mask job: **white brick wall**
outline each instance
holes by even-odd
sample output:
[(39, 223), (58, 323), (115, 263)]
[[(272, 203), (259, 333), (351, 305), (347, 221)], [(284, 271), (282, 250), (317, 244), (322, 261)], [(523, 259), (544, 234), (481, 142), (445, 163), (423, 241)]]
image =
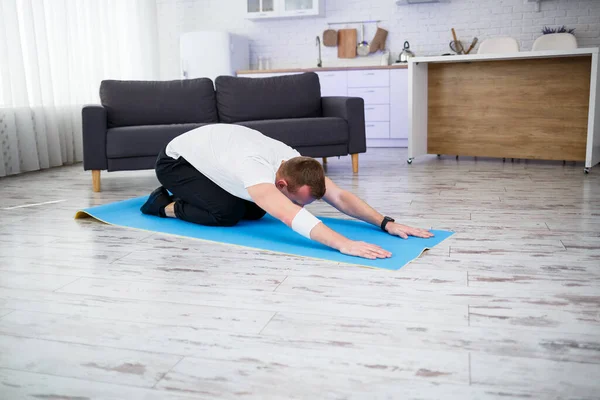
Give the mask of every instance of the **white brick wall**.
[[(316, 66), (317, 51), (315, 45), (315, 36), (321, 36), (329, 21), (366, 20), (381, 20), (380, 26), (389, 31), (387, 45), (395, 60), (405, 40), (410, 42), (412, 50), (418, 55), (437, 55), (449, 52), (448, 45), (451, 39), (450, 29), (454, 27), (464, 44), (469, 44), (473, 37), (478, 37), (480, 41), (488, 37), (510, 35), (519, 40), (522, 50), (530, 50), (535, 39), (545, 25), (555, 27), (564, 25), (574, 29), (580, 47), (600, 46), (600, 0), (543, 0), (540, 12), (535, 11), (536, 6), (523, 0), (447, 0), (443, 3), (406, 6), (396, 6), (394, 0), (326, 0), (326, 17), (320, 18), (250, 21), (245, 19), (245, 0), (157, 0), (161, 65), (161, 78), (166, 79), (179, 78), (178, 39), (180, 33), (197, 30), (227, 30), (248, 36), (251, 41), (250, 53), (252, 66), (256, 66), (259, 55), (271, 58), (271, 68)], [(322, 47), (324, 64), (337, 57), (337, 49)], [(370, 42), (376, 29), (375, 25), (365, 25), (365, 35)], [(339, 29), (344, 26), (332, 26)]]

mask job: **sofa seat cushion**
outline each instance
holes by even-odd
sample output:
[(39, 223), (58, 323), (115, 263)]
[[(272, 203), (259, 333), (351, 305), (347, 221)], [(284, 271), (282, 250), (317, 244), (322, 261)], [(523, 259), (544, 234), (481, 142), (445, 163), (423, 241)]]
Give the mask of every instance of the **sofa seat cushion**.
[(244, 121), (295, 118), (322, 117), (320, 84), (318, 75), (314, 71), (300, 74), (261, 78), (256, 78), (225, 76), (220, 76), (215, 79), (216, 96), (220, 121), (224, 123), (232, 123)]
[(198, 79), (163, 81), (133, 81), (105, 80), (100, 83), (100, 96), (101, 102), (107, 112), (107, 124), (108, 128), (126, 126), (201, 123), (218, 122), (218, 117), (213, 81), (207, 78), (196, 78)]
[(172, 125), (148, 125), (129, 127), (110, 128), (107, 132), (107, 142), (106, 146), (107, 158), (121, 158), (130, 157), (157, 156), (162, 149), (174, 138), (186, 132), (207, 124), (174, 124)]
[(327, 145), (343, 144), (348, 143), (349, 137), (348, 126), (345, 119), (332, 117), (325, 118), (321, 118), (310, 118), (288, 119), (257, 121), (249, 121), (239, 122), (238, 124), (257, 130), (265, 135), (282, 142), (292, 147), (297, 147)]

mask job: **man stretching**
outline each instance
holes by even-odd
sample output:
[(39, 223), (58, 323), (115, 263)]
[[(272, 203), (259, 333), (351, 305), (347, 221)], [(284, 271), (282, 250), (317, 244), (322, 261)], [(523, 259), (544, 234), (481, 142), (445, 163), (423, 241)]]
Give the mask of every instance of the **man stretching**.
[(338, 187), (325, 175), (321, 164), (313, 158), (303, 157), (294, 149), (255, 130), (239, 125), (215, 124), (196, 128), (173, 139), (159, 155), (156, 164), (156, 175), (162, 186), (152, 192), (140, 211), (146, 214), (175, 218), (203, 225), (214, 226), (233, 226), (241, 220), (258, 220), (268, 213), (301, 235), (337, 250), (344, 254), (372, 259), (390, 257), (391, 253), (374, 244), (351, 240), (332, 230), (303, 207), (315, 200), (322, 199), (343, 213), (379, 227), (390, 234), (405, 238), (412, 236), (427, 238), (433, 236), (431, 232), (398, 224), (393, 219), (383, 216), (355, 195)]

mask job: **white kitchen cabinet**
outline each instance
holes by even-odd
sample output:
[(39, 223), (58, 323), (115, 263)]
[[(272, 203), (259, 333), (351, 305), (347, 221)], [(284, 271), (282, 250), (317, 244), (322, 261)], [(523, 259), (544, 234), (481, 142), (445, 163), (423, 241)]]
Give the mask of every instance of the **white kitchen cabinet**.
[(367, 139), (389, 139), (389, 132), (390, 126), (389, 122), (376, 122), (365, 122), (365, 133)]
[(319, 77), (321, 92), (321, 96), (347, 96), (348, 92), (347, 83), (347, 71), (322, 71), (320, 72), (316, 72)]
[(352, 70), (348, 72), (348, 87), (357, 88), (374, 88), (381, 87), (385, 88), (389, 87), (389, 70)]
[(325, 0), (280, 0), (282, 4), (281, 11), (281, 17), (295, 17), (316, 16), (320, 16), (324, 14), (324, 6)]
[(325, 12), (325, 0), (246, 0), (246, 19), (253, 19), (294, 18), (317, 16), (323, 16)]
[(369, 105), (365, 106), (365, 120), (370, 121), (377, 122), (390, 121), (390, 107), (386, 103), (381, 105)]
[(348, 96), (363, 98), (367, 139), (390, 139), (390, 79), (389, 70), (365, 69), (367, 70), (354, 70), (348, 71)]
[(390, 125), (391, 129), (390, 134), (390, 138), (395, 139), (408, 139), (408, 69), (392, 69), (390, 72), (390, 115), (391, 113)]
[(259, 19), (272, 18), (277, 16), (279, 11), (277, 7), (279, 0), (246, 0), (246, 17), (249, 19)]
[(390, 100), (390, 96), (389, 87), (384, 87), (380, 88), (374, 87), (372, 88), (348, 88), (348, 96), (353, 97), (360, 97), (364, 99), (365, 107), (368, 105), (382, 104), (389, 105)]

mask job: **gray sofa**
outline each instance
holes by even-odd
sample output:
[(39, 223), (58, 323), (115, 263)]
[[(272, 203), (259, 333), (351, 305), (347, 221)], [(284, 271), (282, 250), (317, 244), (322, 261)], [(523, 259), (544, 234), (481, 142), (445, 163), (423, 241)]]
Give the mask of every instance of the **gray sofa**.
[(112, 171), (152, 169), (160, 150), (174, 137), (202, 125), (218, 123), (240, 124), (255, 129), (296, 149), (303, 155), (313, 157), (325, 157), (352, 155), (353, 171), (358, 173), (358, 154), (366, 152), (366, 145), (363, 98), (350, 97), (321, 97), (319, 79), (316, 73), (310, 72), (305, 74), (263, 78), (251, 78), (220, 76), (213, 82), (206, 78), (170, 81), (127, 81), (107, 80), (100, 82), (100, 105), (85, 105), (82, 111), (84, 170), (92, 170), (94, 191), (100, 191), (100, 170)]

